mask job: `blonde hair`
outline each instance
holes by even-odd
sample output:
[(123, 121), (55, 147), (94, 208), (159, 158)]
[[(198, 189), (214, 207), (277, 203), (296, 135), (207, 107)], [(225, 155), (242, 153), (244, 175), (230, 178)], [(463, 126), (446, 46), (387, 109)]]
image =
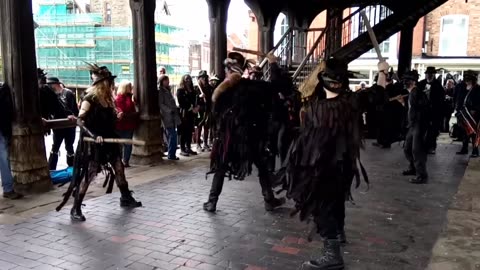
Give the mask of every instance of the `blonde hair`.
[(118, 87), (117, 94), (118, 95), (122, 95), (126, 94), (129, 89), (131, 91), (133, 86), (131, 82), (125, 80), (121, 82), (120, 83)]
[(87, 94), (91, 94), (101, 102), (104, 101), (107, 105), (111, 107), (115, 107), (114, 101), (113, 92), (111, 89), (111, 85), (114, 83), (107, 80), (103, 80), (103, 81), (97, 83), (86, 90)]

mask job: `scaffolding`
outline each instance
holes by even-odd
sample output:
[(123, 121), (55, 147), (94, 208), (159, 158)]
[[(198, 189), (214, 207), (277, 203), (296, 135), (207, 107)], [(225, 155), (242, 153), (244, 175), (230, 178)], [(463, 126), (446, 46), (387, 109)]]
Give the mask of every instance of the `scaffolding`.
[[(132, 26), (110, 26), (104, 25), (103, 15), (96, 13), (79, 13), (69, 5), (69, 1), (63, 0), (51, 0), (41, 2), (38, 11), (33, 17), (38, 26), (35, 30), (37, 65), (47, 71), (49, 75), (59, 77), (68, 88), (87, 88), (91, 83), (89, 72), (86, 67), (86, 63), (96, 63), (107, 66), (117, 77), (119, 82), (123, 80), (134, 81)], [(165, 67), (172, 83), (176, 83), (180, 81), (181, 76), (189, 71), (188, 62), (188, 43), (185, 32), (182, 28), (162, 23), (156, 23), (155, 30), (157, 67)]]

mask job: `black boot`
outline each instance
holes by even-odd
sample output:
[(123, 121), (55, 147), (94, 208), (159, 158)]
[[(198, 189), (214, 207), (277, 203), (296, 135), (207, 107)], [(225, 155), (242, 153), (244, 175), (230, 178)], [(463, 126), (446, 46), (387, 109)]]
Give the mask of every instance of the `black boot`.
[(138, 201), (135, 200), (132, 195), (132, 191), (129, 190), (127, 185), (123, 187), (119, 187), (121, 193), (120, 204), (121, 207), (126, 207), (131, 208), (142, 207), (142, 203)]
[(72, 221), (77, 221), (81, 222), (86, 221), (86, 219), (81, 210), (83, 199), (85, 195), (81, 195), (81, 193), (78, 198), (76, 198), (71, 210), (70, 216)]
[(212, 212), (212, 213), (216, 212), (216, 208), (217, 200), (215, 199), (208, 198), (210, 199), (205, 203), (203, 204), (203, 208), (205, 211)]
[(330, 240), (325, 240), (324, 245), (324, 252), (322, 257), (315, 261), (311, 261), (305, 262), (302, 266), (301, 270), (337, 270), (344, 269), (344, 264), (343, 259), (340, 248), (340, 242), (336, 239), (328, 239)]
[(467, 148), (463, 147), (462, 148), (459, 152), (456, 152), (457, 155), (464, 155), (468, 154), (468, 146)]
[(286, 203), (286, 199), (285, 198), (281, 198), (279, 199), (274, 197), (274, 198), (269, 200), (265, 200), (264, 204), (266, 212), (267, 211), (272, 211), (277, 208), (285, 204)]
[(474, 147), (472, 151), (472, 153), (470, 157), (472, 158), (476, 158), (479, 157), (479, 151), (478, 147)]
[(75, 158), (74, 154), (67, 154), (67, 163), (68, 167), (72, 167), (74, 164), (74, 156)]
[(344, 245), (347, 244), (347, 240), (345, 231), (346, 230), (342, 229), (338, 231), (337, 238), (340, 243), (340, 244)]
[(58, 161), (58, 153), (51, 152), (48, 160), (49, 170), (56, 170), (57, 165)]
[(417, 175), (416, 174), (416, 170), (411, 168), (408, 169), (402, 172), (402, 175), (407, 176)]

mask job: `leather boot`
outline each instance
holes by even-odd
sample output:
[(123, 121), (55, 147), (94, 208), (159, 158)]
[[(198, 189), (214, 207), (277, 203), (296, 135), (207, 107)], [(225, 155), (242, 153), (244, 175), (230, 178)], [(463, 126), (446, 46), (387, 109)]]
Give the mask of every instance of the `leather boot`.
[(74, 159), (75, 155), (73, 154), (67, 154), (67, 163), (68, 167), (70, 167), (74, 166)]
[(57, 165), (58, 161), (58, 157), (59, 157), (58, 153), (51, 152), (48, 160), (49, 170), (56, 170)]
[(317, 260), (310, 261), (306, 262), (302, 265), (302, 270), (337, 270), (344, 269), (344, 263), (340, 248), (340, 242), (336, 239), (329, 239), (324, 241), (324, 247), (323, 256)]
[(217, 199), (209, 198), (209, 200), (205, 203), (203, 204), (203, 208), (205, 211), (212, 212), (212, 213), (216, 212), (216, 205), (218, 200)]
[(273, 211), (274, 209), (279, 207), (286, 203), (286, 199), (285, 198), (281, 198), (279, 199), (274, 197), (273, 191), (271, 189), (263, 193), (264, 197), (264, 206), (266, 211)]
[(84, 194), (82, 195), (80, 194), (77, 200), (77, 198), (76, 198), (71, 210), (70, 215), (72, 221), (78, 221), (82, 222), (87, 220), (86, 219), (81, 210), (83, 199), (85, 195)]
[(337, 238), (340, 243), (340, 244), (344, 245), (347, 244), (347, 240), (345, 231), (346, 230), (342, 229), (338, 231)]
[(472, 151), (472, 153), (470, 157), (473, 158), (477, 158), (479, 155), (479, 151), (478, 147), (474, 147)]
[(142, 203), (138, 201), (135, 200), (132, 195), (132, 191), (129, 190), (127, 185), (122, 187), (119, 187), (121, 193), (120, 204), (121, 207), (126, 207), (131, 208), (142, 207)]

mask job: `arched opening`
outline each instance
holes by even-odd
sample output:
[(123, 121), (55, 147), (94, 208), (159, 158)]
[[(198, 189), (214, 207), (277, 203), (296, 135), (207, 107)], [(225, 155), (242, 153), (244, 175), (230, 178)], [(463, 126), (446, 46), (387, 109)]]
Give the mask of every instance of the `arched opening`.
[[(233, 51), (233, 48), (238, 48), (254, 50), (256, 51), (258, 48), (258, 27), (252, 27), (258, 25), (255, 16), (248, 6), (247, 6), (243, 0), (231, 0), (228, 12), (227, 29), (227, 52)], [(253, 55), (243, 54), (248, 58), (257, 58)], [(252, 31), (257, 32), (253, 35)]]
[[(325, 29), (327, 24), (327, 11), (325, 10), (317, 15), (311, 23), (309, 27), (309, 29), (319, 29), (317, 30), (308, 32), (307, 35), (306, 47), (307, 53), (311, 51), (317, 40), (321, 35), (325, 31), (321, 29)], [(322, 42), (315, 47), (313, 53), (314, 54), (314, 58), (317, 59), (323, 55), (325, 50), (325, 44), (326, 43)]]
[(275, 25), (274, 36), (274, 44), (276, 45), (280, 40), (283, 35), (288, 31), (289, 25), (288, 19), (285, 13), (281, 12), (277, 18)]

